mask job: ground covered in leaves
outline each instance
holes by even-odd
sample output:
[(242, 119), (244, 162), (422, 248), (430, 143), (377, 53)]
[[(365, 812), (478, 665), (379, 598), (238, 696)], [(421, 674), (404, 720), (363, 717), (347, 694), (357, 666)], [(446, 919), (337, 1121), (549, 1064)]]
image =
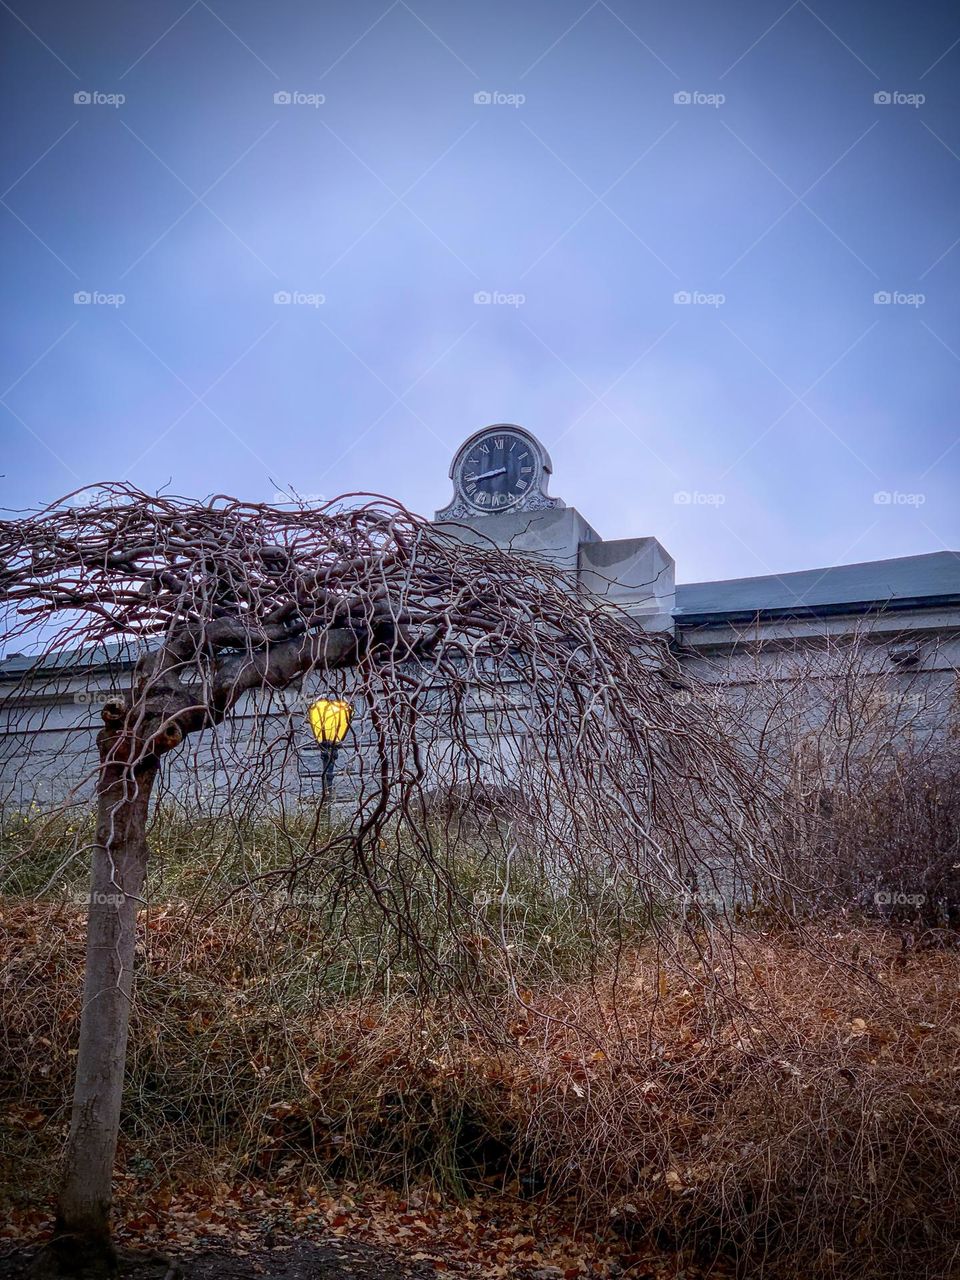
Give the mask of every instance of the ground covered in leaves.
[[(405, 1197), (389, 1192), (354, 1189), (332, 1196), (312, 1187), (280, 1196), (262, 1187), (215, 1185), (145, 1197), (127, 1182), (120, 1190), (118, 1244), (129, 1253), (122, 1272), (134, 1280), (173, 1280), (170, 1267), (176, 1267), (187, 1280), (382, 1280), (421, 1280), (442, 1275), (530, 1280), (568, 1280), (629, 1276), (633, 1280), (697, 1280), (708, 1275), (716, 1279), (733, 1273), (721, 1265), (706, 1268), (655, 1247), (629, 1247), (617, 1232), (576, 1229), (571, 1205), (537, 1205), (499, 1195), (472, 1198), (460, 1204), (443, 1204), (435, 1191)], [(0, 1228), (0, 1278), (25, 1277), (36, 1243), (44, 1239), (52, 1221), (40, 1209), (12, 1213)]]
[[(421, 1264), (407, 1264), (381, 1250), (363, 1245), (354, 1245), (338, 1242), (317, 1244), (310, 1242), (278, 1247), (269, 1251), (260, 1249), (239, 1254), (227, 1250), (211, 1249), (175, 1258), (145, 1253), (141, 1256), (129, 1255), (121, 1259), (120, 1274), (123, 1280), (230, 1280), (422, 1280), (437, 1273)], [(0, 1259), (0, 1276), (7, 1280), (28, 1280), (31, 1259), (28, 1252), (5, 1260)]]
[[(551, 1280), (579, 1277), (768, 1277), (772, 1280), (855, 1280), (888, 1276), (944, 1280), (957, 1274), (960, 1252), (960, 958), (955, 935), (835, 926), (807, 939), (794, 932), (757, 932), (739, 937), (735, 1005), (719, 1006), (714, 995), (725, 960), (718, 949), (680, 969), (643, 947), (579, 982), (565, 975), (490, 1001), (486, 1030), (468, 1009), (369, 992), (333, 999), (311, 987), (303, 958), (311, 944), (310, 921), (294, 915), (277, 931), (258, 934), (226, 915), (191, 924), (183, 907), (145, 913), (117, 1189), (120, 1242), (189, 1258), (198, 1277), (336, 1275), (329, 1267), (370, 1265), (384, 1278), (416, 1273)], [(48, 1230), (53, 1171), (66, 1133), (83, 960), (83, 913), (70, 905), (0, 900), (0, 1170), (0, 1251), (31, 1246)], [(335, 1252), (349, 1243), (362, 1251), (348, 1263)]]

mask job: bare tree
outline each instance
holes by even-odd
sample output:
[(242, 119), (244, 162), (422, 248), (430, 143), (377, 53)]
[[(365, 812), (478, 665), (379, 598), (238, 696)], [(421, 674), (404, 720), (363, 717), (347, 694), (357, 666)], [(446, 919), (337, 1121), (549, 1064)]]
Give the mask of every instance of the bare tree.
[[(465, 543), (386, 500), (354, 495), (320, 509), (284, 510), (217, 497), (202, 503), (107, 485), (91, 503), (76, 497), (0, 524), (0, 593), (6, 613), (4, 640), (33, 646), (23, 689), (95, 646), (119, 641), (139, 654), (132, 680), (102, 706), (103, 726), (97, 738), (96, 808), (85, 981), (73, 1110), (52, 1244), (41, 1261), (45, 1274), (108, 1275), (117, 1266), (110, 1225), (112, 1173), (118, 1142), (138, 917), (148, 866), (148, 820), (158, 778), (169, 787), (198, 767), (185, 744), (199, 734), (215, 741), (256, 699), (318, 679), (362, 704), (368, 738), (354, 797), (341, 802), (342, 819), (296, 855), (304, 865), (336, 846), (352, 886), (360, 885), (416, 957), (420, 971), (463, 982), (487, 921), (461, 880), (455, 852), (493, 822), (498, 850), (508, 861), (528, 854), (593, 911), (603, 907), (625, 921), (628, 900), (651, 929), (690, 930), (684, 914), (663, 910), (706, 879), (726, 896), (774, 875), (758, 789), (700, 700), (676, 697), (684, 681), (665, 641), (579, 591), (574, 583), (541, 562)], [(457, 957), (437, 954), (428, 925), (437, 912), (448, 912), (464, 945)], [(244, 779), (260, 778), (277, 759), (277, 736), (244, 746)], [(412, 865), (428, 868), (434, 888), (427, 909), (404, 877)], [(517, 982), (504, 946), (505, 978)]]
[(957, 672), (948, 661), (955, 637), (945, 632), (931, 639), (876, 626), (885, 620), (880, 613), (844, 636), (826, 636), (770, 645), (745, 643), (736, 659), (717, 672), (716, 696), (725, 707), (728, 733), (742, 742), (744, 758), (753, 758), (762, 787), (778, 797), (783, 816), (783, 849), (795, 882), (806, 885), (808, 903), (825, 913), (851, 907), (885, 918), (911, 918), (929, 925), (957, 921), (960, 904), (958, 809), (960, 802), (960, 758), (957, 729)]

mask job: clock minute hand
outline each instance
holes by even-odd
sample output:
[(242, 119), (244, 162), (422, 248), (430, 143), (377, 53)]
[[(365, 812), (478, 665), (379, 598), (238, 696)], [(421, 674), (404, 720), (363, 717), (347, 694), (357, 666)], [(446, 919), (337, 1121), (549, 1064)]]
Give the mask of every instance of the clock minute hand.
[(504, 466), (487, 471), (473, 477), (468, 477), (475, 482), (489, 478), (492, 478), (506, 473), (507, 468)]

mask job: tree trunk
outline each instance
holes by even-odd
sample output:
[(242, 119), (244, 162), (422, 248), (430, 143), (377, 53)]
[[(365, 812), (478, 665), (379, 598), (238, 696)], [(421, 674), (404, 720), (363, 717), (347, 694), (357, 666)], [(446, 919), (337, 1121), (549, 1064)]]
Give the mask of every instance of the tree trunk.
[[(151, 761), (135, 769), (103, 761), (90, 892), (85, 976), (73, 1108), (53, 1238), (36, 1265), (36, 1276), (104, 1277), (117, 1274), (117, 1257), (111, 1234), (112, 1179), (118, 1138), (132, 992), (137, 917), (147, 866), (146, 824), (156, 765)], [(108, 756), (117, 739), (109, 734), (110, 742), (101, 745), (101, 757)]]

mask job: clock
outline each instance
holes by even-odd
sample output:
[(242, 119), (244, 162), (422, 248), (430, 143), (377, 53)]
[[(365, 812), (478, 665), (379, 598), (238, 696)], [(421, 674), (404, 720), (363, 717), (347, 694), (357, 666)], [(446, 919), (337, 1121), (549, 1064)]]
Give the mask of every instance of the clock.
[(466, 440), (457, 452), (450, 469), (455, 491), (453, 503), (437, 514), (436, 519), (472, 518), (481, 515), (492, 515), (518, 510), (542, 510), (562, 506), (559, 500), (546, 495), (547, 479), (552, 469), (546, 450), (528, 431), (513, 424), (496, 424), (477, 432)]

